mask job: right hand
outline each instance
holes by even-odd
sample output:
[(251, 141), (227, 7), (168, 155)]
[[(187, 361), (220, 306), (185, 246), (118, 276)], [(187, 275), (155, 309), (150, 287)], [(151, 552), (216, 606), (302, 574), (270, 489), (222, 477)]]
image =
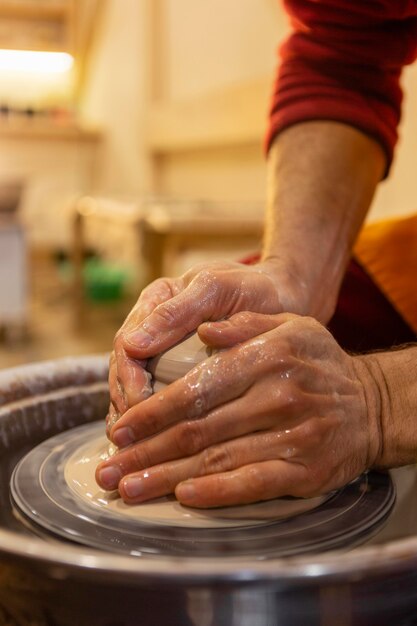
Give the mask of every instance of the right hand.
[(130, 407), (147, 398), (151, 393), (149, 375), (146, 371), (146, 360), (169, 348), (207, 321), (217, 321), (242, 311), (248, 311), (270, 314), (286, 311), (302, 314), (308, 313), (305, 303), (305, 285), (295, 276), (291, 276), (281, 260), (268, 260), (252, 266), (229, 262), (203, 263), (195, 266), (177, 278), (160, 278), (145, 288), (115, 338), (113, 352), (111, 356), (109, 377), (111, 401), (106, 430)]
[(311, 497), (340, 488), (371, 467), (381, 466), (384, 449), (393, 445), (383, 437), (378, 382), (361, 357), (353, 357), (344, 352), (328, 331), (313, 318), (289, 314), (267, 315), (244, 312), (233, 316), (226, 321), (201, 325), (200, 333), (206, 342), (220, 351), (150, 398), (128, 410), (111, 432), (111, 441), (123, 449), (97, 467), (97, 481), (103, 489), (118, 489), (125, 502), (132, 504), (174, 493), (184, 505), (203, 507), (237, 505), (285, 496)]

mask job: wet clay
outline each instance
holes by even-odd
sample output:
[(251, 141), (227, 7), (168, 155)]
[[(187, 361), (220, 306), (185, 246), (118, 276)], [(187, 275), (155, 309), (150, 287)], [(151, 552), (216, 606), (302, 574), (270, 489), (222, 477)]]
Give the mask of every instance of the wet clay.
[(152, 383), (153, 391), (157, 392), (167, 385), (188, 373), (194, 367), (212, 355), (212, 350), (201, 341), (196, 332), (160, 355), (151, 359), (148, 364), (148, 369), (152, 377)]
[(77, 496), (97, 510), (105, 508), (117, 517), (121, 516), (144, 523), (160, 524), (172, 526), (210, 528), (256, 526), (272, 520), (294, 516), (317, 507), (325, 500), (325, 496), (308, 499), (300, 499), (284, 498), (248, 505), (201, 510), (184, 507), (173, 496), (167, 497), (136, 505), (126, 505), (116, 492), (106, 492), (99, 488), (94, 477), (96, 465), (107, 458), (108, 442), (104, 435), (79, 448), (67, 461), (64, 473), (68, 486)]

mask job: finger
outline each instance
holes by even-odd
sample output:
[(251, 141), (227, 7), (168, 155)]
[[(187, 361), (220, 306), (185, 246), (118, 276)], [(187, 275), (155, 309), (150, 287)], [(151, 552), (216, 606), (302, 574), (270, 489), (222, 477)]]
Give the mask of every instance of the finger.
[[(185, 459), (181, 459), (147, 468), (143, 471), (127, 475), (119, 484), (119, 490), (122, 497), (128, 503), (140, 502), (172, 493), (178, 484), (192, 477), (202, 476), (230, 471), (249, 463), (279, 458), (286, 459), (294, 456), (294, 446), (289, 444), (291, 437), (285, 433), (275, 433), (269, 432), (243, 437), (218, 445), (212, 446), (193, 456)], [(103, 477), (107, 479), (111, 476), (111, 472), (104, 472), (98, 471), (99, 484), (104, 486)], [(122, 468), (113, 466), (115, 478), (117, 471)]]
[[(152, 436), (181, 421), (200, 417), (207, 414), (211, 410), (222, 404), (242, 395), (253, 383), (253, 373), (237, 355), (233, 354), (232, 349), (226, 354), (221, 354), (213, 356), (194, 368), (184, 377), (171, 384), (145, 401), (129, 409), (117, 423), (111, 433), (111, 439), (116, 446), (124, 447), (142, 439)], [(242, 368), (249, 370), (247, 376), (242, 376)]]
[(308, 497), (319, 494), (307, 492), (306, 486), (306, 468), (300, 464), (290, 463), (280, 460), (272, 460), (243, 466), (232, 471), (191, 479), (178, 484), (175, 490), (175, 495), (181, 504), (192, 507), (205, 508), (253, 503), (285, 496)]
[[(276, 294), (272, 294), (271, 281), (267, 276), (246, 270), (237, 264), (232, 270), (225, 271), (213, 269), (199, 272), (184, 289), (170, 299), (158, 305), (150, 315), (143, 322), (138, 330), (124, 336), (124, 347), (129, 355), (141, 359), (148, 358), (167, 349), (193, 331), (203, 322), (223, 318), (241, 310), (251, 309), (255, 306), (271, 313), (279, 309), (279, 304)], [(259, 299), (258, 293), (264, 291), (270, 298)]]
[(244, 395), (231, 403), (226, 403), (210, 412), (201, 419), (184, 420), (156, 436), (129, 446), (110, 459), (101, 464), (99, 470), (115, 465), (119, 467), (123, 475), (127, 474), (169, 461), (192, 456), (213, 445), (256, 432), (274, 429), (278, 437), (293, 429), (312, 413), (312, 405), (310, 397), (302, 392), (296, 400), (284, 380), (279, 391), (266, 394), (254, 393), (254, 388)]
[(120, 415), (124, 413), (128, 408), (128, 404), (125, 392), (123, 387), (118, 380), (117, 369), (117, 362), (114, 350), (111, 354), (109, 362), (109, 374), (108, 378), (111, 403), (113, 406), (113, 410), (117, 412)]
[(109, 371), (109, 388), (111, 400), (113, 404), (121, 416), (129, 407), (147, 398), (152, 393), (151, 382), (151, 376), (145, 369), (145, 362), (134, 361), (127, 356), (122, 349), (116, 350), (112, 359), (111, 359)]
[(149, 372), (145, 368), (147, 363), (143, 361), (135, 361), (124, 355), (119, 357), (117, 372), (116, 386), (123, 391), (126, 401), (126, 410), (149, 397), (152, 393), (152, 386), (151, 384), (152, 378)]
[(121, 333), (128, 333), (134, 331), (141, 322), (152, 313), (155, 308), (160, 304), (170, 299), (178, 293), (183, 287), (181, 279), (171, 278), (159, 278), (148, 285), (143, 289), (136, 303), (128, 315), (121, 329)]
[(127, 354), (123, 346), (123, 339), (124, 335), (135, 330), (140, 324), (161, 302), (172, 297), (180, 287), (178, 281), (169, 279), (158, 279), (143, 290), (137, 302), (127, 317), (123, 325), (115, 337), (113, 354), (110, 360), (109, 380), (111, 400), (122, 415), (129, 406), (134, 405), (150, 395), (150, 378), (145, 372), (146, 362), (133, 359)]
[(114, 406), (112, 402), (110, 404), (108, 413), (106, 417), (106, 435), (110, 440), (110, 433), (112, 428), (116, 422), (120, 417), (121, 414), (119, 412)]
[(228, 319), (218, 322), (208, 322), (201, 324), (198, 328), (198, 333), (201, 340), (205, 343), (215, 348), (220, 349), (227, 348), (238, 343), (242, 343), (256, 336), (274, 329), (287, 322), (291, 321), (297, 317), (293, 314), (285, 313), (270, 315), (246, 311), (235, 314)]

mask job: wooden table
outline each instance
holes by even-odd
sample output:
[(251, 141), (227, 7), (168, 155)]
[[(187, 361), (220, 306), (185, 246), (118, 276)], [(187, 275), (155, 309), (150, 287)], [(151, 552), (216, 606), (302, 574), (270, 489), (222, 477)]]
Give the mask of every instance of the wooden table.
[[(200, 203), (195, 203), (196, 211), (191, 211), (193, 204), (176, 212), (174, 205), (167, 204), (166, 208), (160, 204), (138, 204), (138, 210), (129, 223), (128, 227), (136, 229), (141, 242), (141, 250), (145, 266), (146, 284), (162, 276), (172, 276), (174, 263), (180, 254), (187, 250), (233, 249), (238, 246), (256, 251), (260, 249), (263, 230), (264, 217), (262, 209), (255, 215), (246, 211), (240, 214), (237, 207), (226, 206), (224, 210)], [(85, 248), (84, 219), (93, 212), (100, 214), (100, 202), (92, 203), (81, 200), (77, 202), (74, 213), (72, 258), (74, 267), (74, 306), (76, 326), (83, 326), (84, 312), (84, 297), (83, 268)]]
[(176, 260), (180, 254), (189, 249), (205, 250), (216, 248), (226, 249), (240, 246), (255, 250), (260, 249), (263, 230), (263, 215), (256, 216), (222, 215), (217, 211), (209, 212), (205, 215), (172, 215), (158, 211), (147, 215), (141, 224), (143, 240), (143, 252), (148, 268), (148, 283), (161, 276), (170, 276)]

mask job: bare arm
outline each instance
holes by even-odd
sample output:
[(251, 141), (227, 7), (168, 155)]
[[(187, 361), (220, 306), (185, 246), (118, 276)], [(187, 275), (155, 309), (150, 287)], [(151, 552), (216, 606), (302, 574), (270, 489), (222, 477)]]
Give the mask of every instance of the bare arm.
[(379, 424), (380, 438), (380, 446), (374, 463), (376, 467), (384, 468), (416, 463), (417, 456), (417, 345), (387, 352), (376, 353), (354, 358), (354, 363), (360, 378), (363, 382), (364, 394), (369, 415), (376, 416)]
[(311, 315), (323, 322), (328, 322), (334, 310), (340, 285), (356, 236), (370, 205), (376, 186), (383, 175), (386, 163), (384, 152), (378, 143), (363, 133), (349, 126), (335, 122), (319, 121), (298, 124), (282, 132), (275, 141), (270, 152), (268, 162), (268, 209), (263, 260), (277, 266), (285, 265), (289, 278), (299, 286), (295, 302), (287, 302), (286, 310)]

